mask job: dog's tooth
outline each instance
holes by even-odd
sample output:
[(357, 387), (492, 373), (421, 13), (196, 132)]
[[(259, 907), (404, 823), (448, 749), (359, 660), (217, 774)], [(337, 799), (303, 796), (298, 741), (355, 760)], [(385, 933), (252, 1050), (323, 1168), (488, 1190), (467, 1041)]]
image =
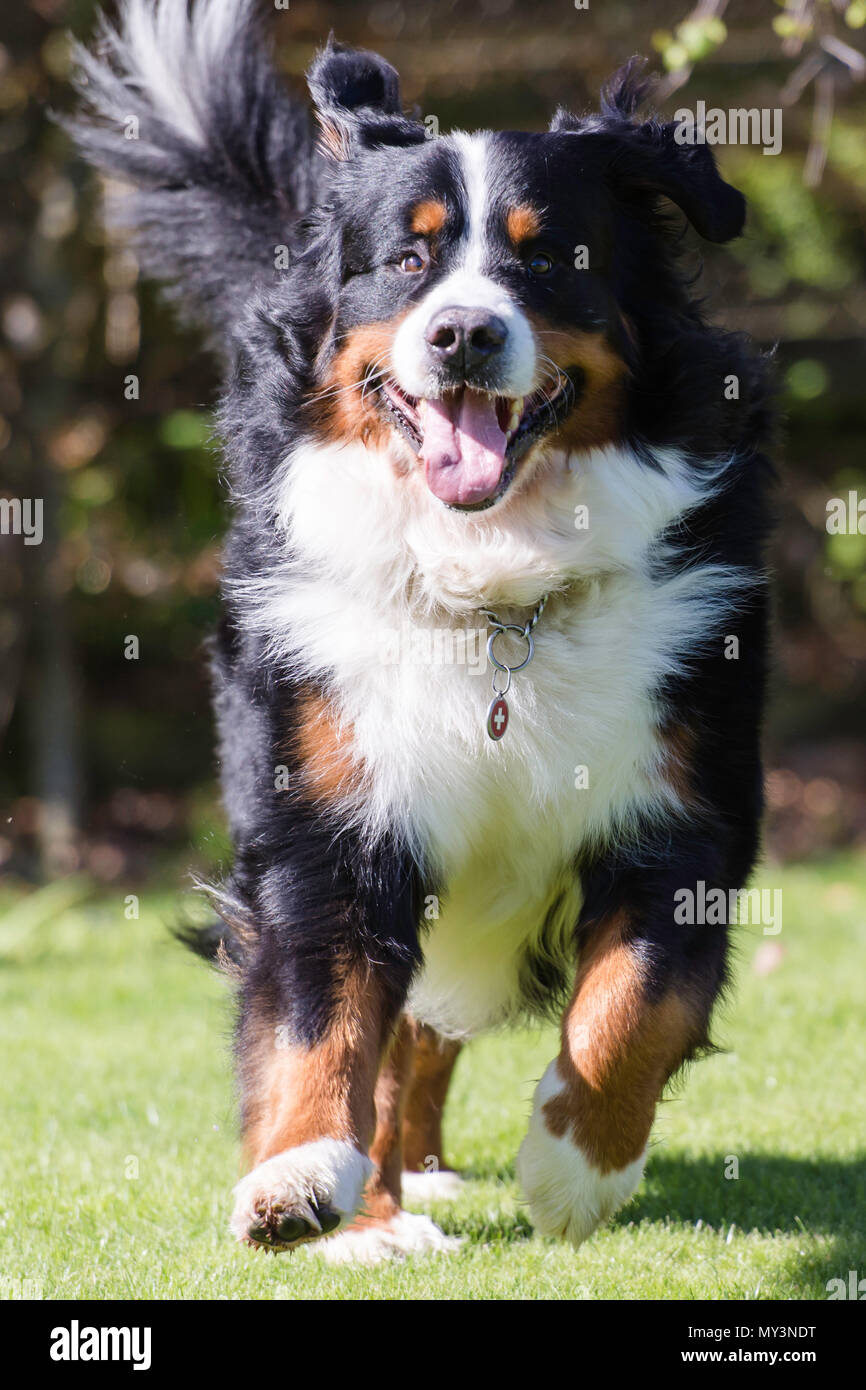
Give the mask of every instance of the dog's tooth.
[(523, 398), (518, 398), (513, 401), (508, 427), (510, 432), (513, 432), (518, 426), (523, 410)]

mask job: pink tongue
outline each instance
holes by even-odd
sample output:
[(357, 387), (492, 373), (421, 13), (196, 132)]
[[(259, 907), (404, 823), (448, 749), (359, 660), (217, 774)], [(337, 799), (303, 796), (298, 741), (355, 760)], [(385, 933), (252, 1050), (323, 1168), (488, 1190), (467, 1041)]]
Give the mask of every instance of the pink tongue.
[(495, 397), (467, 388), (458, 394), (452, 394), (444, 399), (419, 401), (418, 411), (422, 435), (421, 459), (425, 462), (427, 485), (437, 498), (450, 505), (465, 505), (486, 500), (495, 492), (500, 481), (505, 462), (506, 436), (498, 424)]

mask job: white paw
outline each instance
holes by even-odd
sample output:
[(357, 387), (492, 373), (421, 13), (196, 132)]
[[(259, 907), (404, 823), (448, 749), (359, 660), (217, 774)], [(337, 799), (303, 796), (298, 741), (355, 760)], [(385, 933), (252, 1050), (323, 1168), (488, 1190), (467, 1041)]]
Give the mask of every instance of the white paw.
[(562, 1090), (563, 1083), (552, 1061), (536, 1089), (529, 1129), (518, 1153), (517, 1172), (522, 1189), (528, 1200), (534, 1225), (541, 1234), (563, 1238), (577, 1246), (631, 1198), (640, 1183), (646, 1158), (646, 1152), (624, 1168), (604, 1174), (590, 1162), (567, 1134), (557, 1138), (548, 1130), (541, 1112), (544, 1104)]
[(420, 1202), (455, 1200), (465, 1188), (465, 1183), (458, 1173), (451, 1171), (413, 1171), (405, 1170), (401, 1177), (403, 1199)]
[(235, 1188), (235, 1206), (229, 1227), (239, 1240), (273, 1249), (285, 1249), (332, 1232), (350, 1220), (361, 1205), (363, 1189), (373, 1169), (371, 1161), (348, 1141), (323, 1139), (287, 1150), (262, 1162), (240, 1181)]
[(317, 1246), (314, 1253), (333, 1264), (363, 1263), (370, 1264), (408, 1256), (455, 1252), (459, 1247), (460, 1239), (448, 1237), (426, 1216), (402, 1211), (386, 1223), (376, 1223), (346, 1230)]

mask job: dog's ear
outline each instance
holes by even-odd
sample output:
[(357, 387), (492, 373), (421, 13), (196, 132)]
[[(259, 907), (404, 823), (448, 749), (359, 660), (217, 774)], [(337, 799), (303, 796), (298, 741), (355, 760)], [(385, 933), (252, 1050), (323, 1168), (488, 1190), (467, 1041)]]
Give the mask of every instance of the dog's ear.
[(706, 240), (717, 243), (727, 242), (742, 233), (746, 212), (746, 200), (739, 191), (720, 177), (711, 149), (707, 145), (680, 143), (681, 127), (675, 122), (663, 124), (648, 122), (635, 128), (632, 136), (626, 139), (611, 161), (610, 172), (615, 181), (624, 182), (630, 187), (666, 197), (682, 211), (699, 234)]
[(419, 143), (426, 138), (424, 126), (403, 116), (401, 108), (399, 78), (394, 68), (377, 54), (337, 43), (331, 35), (325, 48), (316, 57), (308, 73), (308, 82), (316, 116), (322, 129), (321, 142), (323, 150), (335, 160), (348, 160), (358, 149), (379, 144), (401, 145)]
[(742, 194), (720, 177), (711, 149), (706, 144), (688, 143), (689, 129), (676, 122), (634, 121), (634, 114), (652, 92), (654, 78), (645, 76), (643, 58), (633, 57), (607, 83), (601, 93), (601, 115), (580, 119), (561, 109), (555, 114), (550, 130), (587, 136), (606, 153), (606, 174), (613, 189), (626, 195), (633, 192), (667, 197), (683, 212), (701, 236), (712, 242), (726, 242), (742, 233), (747, 205)]

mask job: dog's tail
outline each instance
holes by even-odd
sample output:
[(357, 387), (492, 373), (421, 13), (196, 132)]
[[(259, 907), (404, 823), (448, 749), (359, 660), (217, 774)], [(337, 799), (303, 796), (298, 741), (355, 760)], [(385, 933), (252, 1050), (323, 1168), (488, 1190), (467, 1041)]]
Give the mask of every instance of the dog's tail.
[(259, 0), (162, 0), (121, 0), (117, 29), (102, 18), (94, 52), (76, 45), (77, 87), (84, 104), (78, 115), (61, 121), (91, 164), (135, 190), (131, 196), (111, 199), (110, 218), (134, 230), (134, 243), (145, 271), (168, 286), (186, 319), (208, 326), (221, 341), (256, 285), (274, 278), (292, 223), (308, 204), (315, 140), (306, 102), (291, 95), (274, 68), (264, 32)]

